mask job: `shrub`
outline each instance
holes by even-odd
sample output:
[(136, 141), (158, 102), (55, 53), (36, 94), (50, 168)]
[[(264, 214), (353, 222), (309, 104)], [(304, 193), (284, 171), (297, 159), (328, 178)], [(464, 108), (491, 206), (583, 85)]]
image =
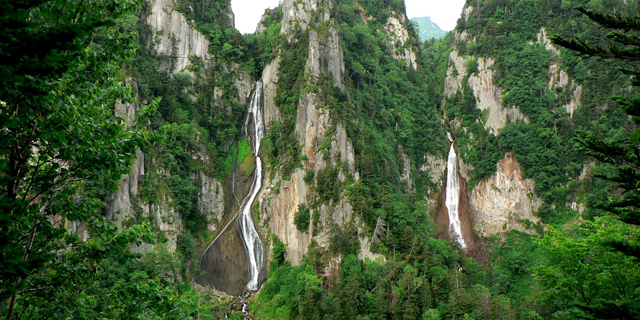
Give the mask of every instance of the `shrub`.
[(304, 204), (300, 204), (298, 208), (298, 212), (295, 215), (294, 222), (296, 226), (297, 229), (302, 232), (307, 232), (309, 228), (310, 222), (310, 209)]
[(275, 262), (279, 265), (283, 264), (285, 260), (286, 252), (286, 248), (285, 244), (278, 239), (274, 237), (273, 252), (273, 257)]

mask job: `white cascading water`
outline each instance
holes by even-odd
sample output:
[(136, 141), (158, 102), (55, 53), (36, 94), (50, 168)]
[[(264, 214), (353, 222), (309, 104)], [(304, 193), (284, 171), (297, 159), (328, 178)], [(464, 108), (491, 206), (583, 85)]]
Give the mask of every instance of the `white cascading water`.
[(461, 223), (459, 217), (459, 189), (460, 191), (457, 169), (457, 156), (454, 149), (453, 140), (449, 132), (447, 132), (448, 139), (452, 142), (448, 156), (447, 171), (446, 197), (445, 202), (447, 208), (449, 220), (449, 231), (455, 233), (458, 237), (459, 242), (462, 248), (467, 247), (461, 233)]
[[(263, 113), (260, 104), (262, 97), (262, 81), (256, 82), (256, 91), (254, 92), (245, 122), (245, 134), (254, 134), (250, 138), (250, 145), (254, 153), (256, 160), (256, 165), (254, 177), (248, 196), (245, 197), (236, 215), (231, 219), (202, 253), (200, 257), (201, 262), (209, 249), (217, 240), (237, 217), (240, 216), (240, 227), (243, 240), (247, 253), (248, 268), (249, 274), (249, 281), (246, 286), (246, 290), (257, 290), (260, 274), (264, 261), (264, 251), (262, 242), (256, 229), (251, 214), (251, 207), (261, 187), (262, 179), (262, 163), (261, 159), (258, 155), (260, 146), (260, 142), (264, 135), (264, 130)], [(249, 124), (253, 125), (253, 132), (249, 132)]]
[(249, 273), (249, 281), (246, 287), (249, 290), (257, 290), (264, 255), (262, 242), (256, 229), (251, 214), (251, 207), (261, 187), (262, 179), (262, 159), (258, 156), (261, 140), (264, 136), (264, 131), (263, 113), (260, 104), (262, 96), (262, 82), (258, 81), (256, 85), (256, 90), (253, 95), (247, 118), (245, 122), (245, 131), (247, 135), (250, 133), (248, 126), (251, 122), (254, 127), (251, 144), (256, 160), (256, 165), (254, 179), (248, 196), (244, 200), (240, 209), (240, 225), (243, 239), (247, 253)]

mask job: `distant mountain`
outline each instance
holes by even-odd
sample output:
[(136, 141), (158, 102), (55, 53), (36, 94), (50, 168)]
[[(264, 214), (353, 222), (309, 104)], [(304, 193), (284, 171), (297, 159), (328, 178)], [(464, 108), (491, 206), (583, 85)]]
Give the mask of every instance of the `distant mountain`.
[(410, 19), (413, 22), (418, 22), (420, 40), (424, 41), (433, 38), (439, 38), (444, 37), (447, 31), (442, 30), (436, 23), (432, 22), (430, 17), (418, 17)]

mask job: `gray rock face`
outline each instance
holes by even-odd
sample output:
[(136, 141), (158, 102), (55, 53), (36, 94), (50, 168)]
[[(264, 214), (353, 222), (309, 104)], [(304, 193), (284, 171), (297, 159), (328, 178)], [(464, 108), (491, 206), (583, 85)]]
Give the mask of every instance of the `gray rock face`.
[[(282, 180), (278, 174), (274, 180), (268, 182), (258, 196), (260, 211), (261, 221), (265, 221), (261, 217), (268, 217), (268, 227), (274, 235), (287, 246), (287, 258), (291, 263), (295, 265), (299, 264), (303, 256), (306, 252), (311, 239), (312, 229), (307, 233), (299, 232), (294, 223), (295, 214), (297, 213), (299, 205), (306, 203), (307, 197), (309, 191), (307, 186), (303, 179), (304, 175), (304, 170), (299, 168), (294, 171), (289, 180)], [(279, 181), (280, 187), (277, 194), (274, 188)]]
[[(209, 42), (202, 34), (195, 30), (187, 20), (183, 14), (173, 9), (176, 4), (174, 0), (153, 0), (151, 3), (151, 14), (147, 17), (147, 22), (151, 27), (156, 36), (155, 47), (155, 52), (174, 58), (175, 63), (171, 67), (172, 73), (184, 72), (193, 76), (193, 73), (187, 69), (192, 64), (189, 58), (193, 56), (200, 58), (207, 64), (210, 59), (208, 52)], [(231, 12), (231, 18), (233, 21), (233, 15)]]
[(264, 68), (262, 76), (263, 88), (263, 97), (264, 109), (265, 125), (268, 129), (270, 123), (279, 119), (280, 119), (280, 114), (279, 110), (276, 106), (274, 101), (276, 94), (276, 88), (278, 80), (278, 74), (279, 56), (272, 61)]
[[(478, 72), (473, 74), (468, 77), (468, 85), (472, 90), (477, 102), (477, 107), (482, 110), (488, 110), (488, 116), (483, 126), (496, 134), (505, 126), (508, 121), (514, 122), (522, 119), (527, 120), (523, 114), (515, 107), (507, 107), (502, 105), (501, 88), (493, 83), (493, 72), (492, 68), (495, 62), (494, 58), (485, 58), (481, 57), (476, 60), (478, 63)], [(445, 79), (445, 96), (449, 97), (462, 88), (462, 81), (467, 74), (466, 63), (475, 58), (472, 56), (459, 56), (458, 51), (454, 49), (450, 55), (451, 66), (450, 66)]]
[(307, 29), (312, 16), (312, 12), (317, 10), (323, 0), (283, 0), (282, 5), (283, 19), (281, 29), (281, 33), (286, 34), (291, 30), (293, 30), (297, 21), (303, 31)]
[[(561, 88), (565, 90), (573, 91), (572, 98), (567, 104), (563, 105), (563, 107), (566, 111), (572, 117), (574, 113), (581, 105), (582, 85), (578, 84), (574, 80), (570, 78), (566, 71), (561, 69), (559, 61), (552, 61), (549, 67), (550, 80), (548, 86), (555, 94), (555, 88)], [(560, 51), (556, 48), (553, 45), (546, 36), (546, 30), (542, 27), (538, 35), (538, 43), (545, 44), (545, 49), (551, 52), (553, 57), (560, 55)]]
[(401, 151), (400, 154), (400, 158), (402, 166), (403, 172), (402, 170), (402, 175), (400, 179), (406, 184), (407, 188), (407, 190), (411, 191), (413, 187), (413, 182), (411, 178), (411, 163), (410, 159), (407, 154), (403, 151)]
[(238, 76), (235, 80), (235, 86), (238, 92), (238, 101), (244, 104), (248, 103), (251, 94), (254, 89), (254, 84), (249, 73), (240, 69), (240, 66), (236, 64), (232, 64), (232, 68)]
[[(124, 222), (131, 218), (136, 214), (149, 215), (155, 219), (157, 228), (167, 239), (167, 249), (171, 252), (176, 251), (177, 236), (183, 229), (182, 219), (171, 206), (172, 199), (166, 194), (162, 195), (158, 204), (152, 204), (142, 203), (139, 197), (139, 189), (143, 182), (145, 174), (145, 160), (153, 163), (154, 159), (146, 159), (145, 154), (138, 150), (130, 173), (122, 176), (118, 184), (119, 189), (111, 197), (107, 203), (107, 209), (112, 220), (122, 227)], [(164, 54), (175, 58), (175, 64), (170, 68), (173, 73), (192, 73), (187, 69), (191, 64), (189, 57), (195, 56), (208, 63), (209, 59), (208, 48), (209, 44), (205, 37), (194, 29), (180, 12), (173, 10), (176, 1), (170, 0), (155, 0), (150, 3), (151, 13), (148, 17), (147, 22), (156, 34), (155, 49), (158, 54)], [(199, 171), (192, 179), (199, 179), (202, 183), (199, 190), (198, 201), (198, 209), (207, 216), (208, 223), (207, 228), (211, 231), (216, 230), (224, 213), (224, 189), (222, 183), (218, 180), (210, 177)], [(135, 121), (136, 105), (118, 103), (116, 107), (116, 115), (124, 117), (126, 126), (131, 127)], [(239, 100), (246, 99), (252, 90), (252, 85), (248, 74), (236, 80), (236, 87), (239, 93)], [(135, 252), (145, 252), (150, 250), (154, 247), (150, 245), (129, 248)], [(195, 159), (206, 160), (203, 155), (194, 155)], [(167, 171), (161, 170), (160, 174), (169, 175)], [(229, 19), (233, 19), (232, 13)]]
[[(315, 75), (314, 80), (317, 80), (321, 74), (331, 75), (334, 81), (334, 85), (344, 91), (342, 80), (345, 71), (342, 47), (339, 39), (339, 35), (337, 30), (332, 27), (329, 30), (329, 34), (326, 39), (326, 41), (320, 41), (317, 31), (311, 30), (309, 33), (309, 58), (307, 62), (307, 69), (312, 73), (310, 74)], [(327, 42), (327, 45), (320, 44), (323, 43)]]
[(349, 172), (355, 173), (355, 159), (353, 146), (351, 140), (347, 136), (346, 130), (343, 127), (341, 123), (336, 126), (336, 133), (335, 140), (331, 142), (331, 147), (330, 151), (332, 163), (334, 166), (338, 165), (337, 160), (339, 155), (340, 162), (346, 162), (348, 167)]
[[(353, 221), (363, 235), (363, 224), (355, 214), (347, 199), (343, 198), (337, 203), (324, 203), (318, 208), (320, 215), (319, 231), (314, 229), (313, 223), (308, 232), (299, 232), (295, 226), (294, 219), (299, 205), (307, 203), (308, 199), (315, 196), (304, 180), (307, 171), (312, 171), (315, 177), (325, 167), (339, 165), (338, 161), (346, 163), (347, 167), (338, 173), (338, 178), (344, 180), (349, 173), (358, 181), (359, 175), (356, 170), (354, 149), (345, 129), (340, 123), (336, 125), (334, 133), (328, 136), (331, 122), (328, 110), (322, 107), (325, 103), (316, 90), (303, 90), (298, 106), (295, 130), (302, 154), (308, 158), (303, 161), (304, 167), (294, 170), (289, 179), (285, 181), (276, 170), (273, 179), (268, 178), (272, 175), (267, 171), (263, 183), (263, 188), (258, 196), (260, 221), (265, 221), (262, 227), (267, 228), (285, 244), (287, 249), (287, 259), (294, 265), (299, 264), (312, 239), (322, 246), (329, 246), (329, 226), (335, 223), (342, 224)], [(316, 0), (305, 0), (299, 1), (285, 0), (283, 4), (283, 19), (281, 32), (286, 33), (293, 29), (294, 24), (298, 23), (303, 30), (309, 29), (309, 56), (305, 66), (308, 87), (315, 87), (322, 74), (330, 76), (337, 88), (344, 89), (343, 79), (345, 68), (342, 47), (337, 29), (331, 23), (329, 10)], [(267, 126), (281, 116), (273, 102), (276, 92), (278, 58), (266, 66), (263, 72), (265, 120)], [(383, 258), (370, 252), (370, 239), (361, 237), (361, 257), (372, 259)], [(315, 29), (313, 19), (329, 23), (328, 32), (321, 33)], [(322, 142), (329, 143), (328, 159), (319, 147)], [(289, 34), (291, 42), (296, 40)]]
[(198, 205), (198, 210), (201, 212), (206, 214), (208, 223), (207, 225), (207, 229), (212, 232), (218, 228), (224, 215), (225, 210), (224, 187), (220, 181), (214, 178), (212, 178), (200, 171), (199, 174), (199, 178), (202, 182), (200, 187), (200, 191)]
[[(326, 48), (326, 56), (329, 56), (327, 70), (333, 77), (336, 86), (342, 90), (344, 90), (344, 86), (342, 82), (342, 78), (345, 72), (344, 57), (342, 46), (340, 42), (338, 31), (334, 28), (330, 28), (330, 34), (327, 40), (328, 44)], [(329, 12), (326, 9), (325, 12)]]
[(522, 178), (521, 168), (518, 162), (510, 155), (506, 155), (497, 165), (497, 172), (487, 180), (482, 181), (472, 189), (469, 201), (472, 212), (472, 221), (474, 228), (480, 236), (485, 237), (506, 232), (510, 230), (516, 230), (531, 233), (535, 230), (528, 230), (522, 220), (529, 220), (535, 224), (539, 222), (539, 218), (532, 214), (542, 205), (542, 200), (534, 194), (534, 180)]
[(442, 185), (444, 180), (444, 173), (446, 169), (446, 161), (441, 157), (433, 155), (426, 155), (426, 164), (425, 162), (419, 170), (428, 174), (431, 181), (437, 185)]
[(415, 52), (409, 43), (410, 38), (409, 37), (408, 31), (403, 22), (407, 21), (405, 14), (398, 14), (399, 17), (391, 16), (388, 19), (384, 30), (391, 39), (392, 52), (393, 58), (404, 60), (409, 67), (416, 69), (417, 67), (417, 60)]
[[(139, 185), (144, 176), (144, 160), (145, 156), (140, 150), (136, 150), (136, 159), (132, 164), (131, 173), (123, 175), (121, 179), (118, 183), (118, 191), (111, 196), (107, 203), (107, 208), (111, 215), (111, 220), (117, 223), (119, 227), (122, 227), (122, 223), (126, 220), (134, 216), (136, 209), (142, 212), (148, 213), (148, 206), (140, 206), (138, 199), (138, 195)], [(126, 128), (130, 128), (135, 122), (136, 105), (127, 103), (125, 104), (118, 102), (116, 105), (115, 115), (124, 118)]]

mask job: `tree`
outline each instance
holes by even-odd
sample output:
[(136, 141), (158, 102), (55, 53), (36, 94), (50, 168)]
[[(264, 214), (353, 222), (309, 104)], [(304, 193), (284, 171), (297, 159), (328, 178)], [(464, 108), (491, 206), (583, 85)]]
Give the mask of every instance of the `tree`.
[[(600, 161), (615, 165), (616, 169), (611, 175), (599, 177), (618, 183), (624, 191), (622, 199), (602, 203), (600, 207), (618, 216), (621, 221), (636, 225), (640, 224), (640, 160), (639, 156), (640, 129), (637, 129), (633, 135), (623, 140), (615, 141), (606, 141), (593, 132), (578, 131), (578, 141), (585, 146), (589, 154)], [(606, 46), (588, 43), (577, 38), (565, 39), (557, 35), (551, 36), (551, 41), (555, 44), (575, 51), (587, 57), (598, 57), (624, 63), (624, 66), (617, 68), (623, 73), (630, 76), (630, 82), (632, 86), (639, 87), (640, 83), (640, 44), (637, 33), (640, 29), (640, 16), (630, 17), (624, 17), (617, 14), (606, 14), (579, 6), (575, 8), (603, 27), (614, 29), (605, 36), (609, 40)], [(618, 103), (632, 118), (635, 124), (640, 124), (640, 97), (615, 96), (611, 98)], [(619, 250), (636, 257), (640, 257), (640, 246), (627, 243), (611, 243)]]
[[(135, 124), (129, 128), (115, 113), (115, 103), (134, 104), (131, 88), (126, 87), (121, 65), (133, 55), (134, 34), (119, 31), (115, 26), (117, 18), (140, 7), (142, 0), (85, 1), (77, 0), (1, 0), (0, 7), (3, 13), (0, 23), (0, 253), (0, 310), (8, 318), (25, 316), (30, 318), (49, 317), (64, 318), (71, 310), (64, 305), (74, 305), (84, 294), (84, 290), (103, 275), (101, 261), (109, 257), (127, 255), (127, 246), (145, 236), (151, 236), (149, 227), (136, 227), (122, 233), (100, 216), (104, 205), (100, 198), (83, 191), (90, 185), (115, 191), (117, 180), (127, 171), (136, 154), (136, 148), (145, 148), (148, 132)], [(68, 222), (85, 222), (92, 236), (84, 243), (65, 229)], [(137, 121), (142, 124), (154, 111), (155, 103), (147, 108), (138, 108)]]
[[(640, 223), (640, 128), (634, 134), (615, 140), (606, 140), (593, 132), (579, 131), (576, 139), (593, 158), (613, 166), (612, 172), (597, 177), (616, 182), (621, 191), (619, 197), (611, 197), (597, 205), (612, 215), (596, 219), (595, 223), (587, 222), (584, 226), (582, 238), (571, 239), (554, 230), (540, 241), (541, 248), (547, 252), (551, 264), (536, 268), (537, 276), (547, 288), (545, 295), (564, 307), (579, 307), (561, 312), (573, 312), (570, 317), (618, 319), (640, 318), (640, 309), (638, 305), (640, 281), (638, 274), (638, 259), (640, 255), (640, 237), (638, 227)], [(613, 30), (606, 35), (606, 45), (592, 44), (577, 38), (565, 39), (555, 34), (551, 39), (553, 43), (575, 51), (586, 57), (596, 57), (613, 60), (624, 65), (618, 69), (630, 77), (632, 86), (639, 87), (640, 65), (640, 42), (637, 34), (640, 29), (640, 16), (624, 17), (618, 14), (607, 14), (579, 7), (578, 11), (586, 15), (601, 26)], [(640, 124), (640, 98), (616, 96), (612, 99), (620, 104), (636, 124)]]

